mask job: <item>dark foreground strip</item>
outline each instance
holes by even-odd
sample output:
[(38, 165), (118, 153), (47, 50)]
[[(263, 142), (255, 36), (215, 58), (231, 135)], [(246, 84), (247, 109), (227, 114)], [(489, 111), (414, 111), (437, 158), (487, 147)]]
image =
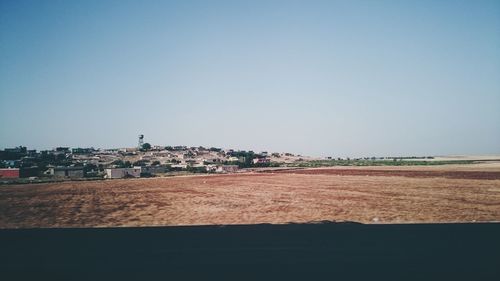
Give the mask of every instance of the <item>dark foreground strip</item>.
[(138, 228), (0, 230), (0, 275), (2, 280), (183, 280), (187, 279), (210, 280), (267, 280), (313, 279), (336, 280), (356, 279), (361, 280), (500, 280), (500, 224), (459, 224), (367, 225), (347, 223), (327, 223), (321, 224), (260, 225)]

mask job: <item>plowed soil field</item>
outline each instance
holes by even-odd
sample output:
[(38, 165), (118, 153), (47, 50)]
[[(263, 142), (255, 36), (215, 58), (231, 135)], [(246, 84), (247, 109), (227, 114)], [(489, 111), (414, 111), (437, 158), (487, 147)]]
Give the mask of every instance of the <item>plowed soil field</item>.
[(82, 227), (235, 224), (280, 223), (326, 221), (353, 221), (365, 223), (404, 223), (500, 221), (500, 170), (467, 169), (463, 171), (457, 169), (408, 167), (401, 169), (363, 167), (359, 168), (310, 169), (238, 174), (141, 179), (114, 180), (23, 185), (0, 186), (0, 228)]
[(493, 180), (500, 180), (500, 172), (488, 171), (444, 171), (422, 170), (403, 170), (379, 169), (375, 170), (369, 169), (335, 169), (321, 168), (319, 169), (284, 170), (275, 171), (276, 173), (297, 174), (320, 175), (330, 175), (353, 176), (393, 176), (420, 178), (432, 178), (441, 177), (453, 179), (470, 179)]

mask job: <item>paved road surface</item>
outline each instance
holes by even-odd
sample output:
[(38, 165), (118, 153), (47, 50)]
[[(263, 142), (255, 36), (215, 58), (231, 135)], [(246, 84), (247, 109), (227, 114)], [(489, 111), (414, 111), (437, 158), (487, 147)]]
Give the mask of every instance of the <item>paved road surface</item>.
[(208, 280), (228, 279), (233, 280), (292, 279), (309, 280), (315, 279), (332, 280), (358, 279), (363, 280), (382, 280), (387, 279), (412, 280), (500, 280), (500, 224), (370, 225), (347, 223), (264, 225), (174, 227), (88, 229), (46, 229), (0, 230), (0, 269), (2, 280), (183, 280), (187, 279)]

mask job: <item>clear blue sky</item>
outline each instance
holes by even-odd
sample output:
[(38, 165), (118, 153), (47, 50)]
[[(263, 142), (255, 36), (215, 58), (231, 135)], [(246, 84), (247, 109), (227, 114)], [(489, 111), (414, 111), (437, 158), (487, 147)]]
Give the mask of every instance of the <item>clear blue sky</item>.
[(147, 143), (166, 145), (197, 145), (272, 151), (285, 151), (318, 156), (353, 156), (487, 154), (500, 153), (500, 1), (32, 1), (0, 1), (0, 147), (23, 145), (37, 149), (50, 148), (61, 145), (75, 147), (116, 147), (135, 146), (138, 133), (145, 134)]

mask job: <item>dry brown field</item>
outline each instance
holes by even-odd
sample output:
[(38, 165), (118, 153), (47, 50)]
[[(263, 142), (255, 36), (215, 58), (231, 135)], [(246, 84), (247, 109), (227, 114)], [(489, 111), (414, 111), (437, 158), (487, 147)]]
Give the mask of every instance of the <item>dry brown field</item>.
[(328, 168), (201, 176), (184, 176), (164, 178), (115, 180), (0, 186), (0, 228), (77, 227), (101, 227), (222, 224), (295, 223), (325, 221), (352, 221), (364, 223), (424, 223), (500, 221), (500, 170), (498, 165), (486, 164), (482, 166), (466, 165), (461, 167), (456, 165), (434, 167), (390, 167)]

